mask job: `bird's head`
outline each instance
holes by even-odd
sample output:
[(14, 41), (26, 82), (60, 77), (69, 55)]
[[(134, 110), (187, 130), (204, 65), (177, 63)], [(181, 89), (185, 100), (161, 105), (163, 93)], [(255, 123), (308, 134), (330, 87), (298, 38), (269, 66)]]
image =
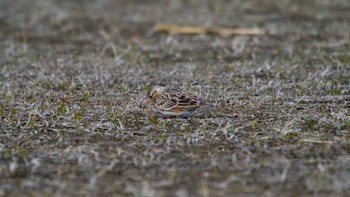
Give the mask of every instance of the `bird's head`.
[(154, 102), (158, 96), (159, 95), (163, 93), (166, 89), (165, 87), (159, 86), (155, 86), (148, 92), (147, 96), (149, 100)]

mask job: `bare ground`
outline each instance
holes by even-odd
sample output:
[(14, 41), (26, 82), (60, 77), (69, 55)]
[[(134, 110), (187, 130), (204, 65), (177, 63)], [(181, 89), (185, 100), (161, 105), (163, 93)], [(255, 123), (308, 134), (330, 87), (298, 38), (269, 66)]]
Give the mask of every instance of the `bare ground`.
[[(350, 2), (345, 0), (275, 1), (198, 1), (153, 1), (114, 1), (110, 0), (90, 1), (1, 0), (0, 8), (0, 196), (192, 196), (350, 196), (350, 54)], [(177, 86), (205, 98), (216, 110), (201, 109), (189, 120), (178, 119), (162, 120), (144, 101), (151, 84)], [(182, 35), (152, 34), (151, 29), (156, 23), (165, 23), (221, 27), (257, 27), (269, 29), (274, 35), (249, 36), (241, 35), (223, 38), (217, 35)]]

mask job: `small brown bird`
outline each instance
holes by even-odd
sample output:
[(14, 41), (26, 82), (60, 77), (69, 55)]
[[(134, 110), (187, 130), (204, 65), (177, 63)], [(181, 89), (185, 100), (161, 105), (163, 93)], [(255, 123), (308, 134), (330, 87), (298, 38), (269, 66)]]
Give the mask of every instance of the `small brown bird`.
[(163, 118), (179, 117), (186, 118), (191, 115), (201, 106), (205, 105), (206, 103), (204, 100), (196, 96), (175, 88), (169, 88), (158, 86), (154, 86), (148, 94), (148, 97), (153, 104), (155, 108), (158, 112), (162, 114)]

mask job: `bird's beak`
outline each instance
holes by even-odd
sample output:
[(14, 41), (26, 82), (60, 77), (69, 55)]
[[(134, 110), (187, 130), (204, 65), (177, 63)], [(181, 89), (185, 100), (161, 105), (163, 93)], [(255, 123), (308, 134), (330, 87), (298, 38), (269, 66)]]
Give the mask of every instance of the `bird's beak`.
[(145, 99), (142, 103), (143, 106), (152, 104), (152, 100), (150, 99)]
[(147, 101), (147, 104), (152, 104), (152, 100), (151, 99), (147, 99), (146, 103)]

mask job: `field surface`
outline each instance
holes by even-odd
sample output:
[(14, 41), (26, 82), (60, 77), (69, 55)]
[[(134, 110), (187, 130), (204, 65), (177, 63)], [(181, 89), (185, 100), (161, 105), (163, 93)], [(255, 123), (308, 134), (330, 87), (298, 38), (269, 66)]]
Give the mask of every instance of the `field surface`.
[[(344, 0), (262, 0), (211, 1), (151, 0), (144, 1), (130, 0), (75, 0), (0, 0), (0, 196), (238, 196), (350, 196), (350, 1)], [(147, 91), (154, 84), (178, 87), (204, 98), (214, 109), (201, 108), (190, 119), (163, 119), (145, 102)], [(152, 28), (159, 23), (217, 28), (221, 27), (260, 28), (267, 30), (267, 35), (233, 35), (225, 37), (214, 33), (190, 35), (152, 32)]]

